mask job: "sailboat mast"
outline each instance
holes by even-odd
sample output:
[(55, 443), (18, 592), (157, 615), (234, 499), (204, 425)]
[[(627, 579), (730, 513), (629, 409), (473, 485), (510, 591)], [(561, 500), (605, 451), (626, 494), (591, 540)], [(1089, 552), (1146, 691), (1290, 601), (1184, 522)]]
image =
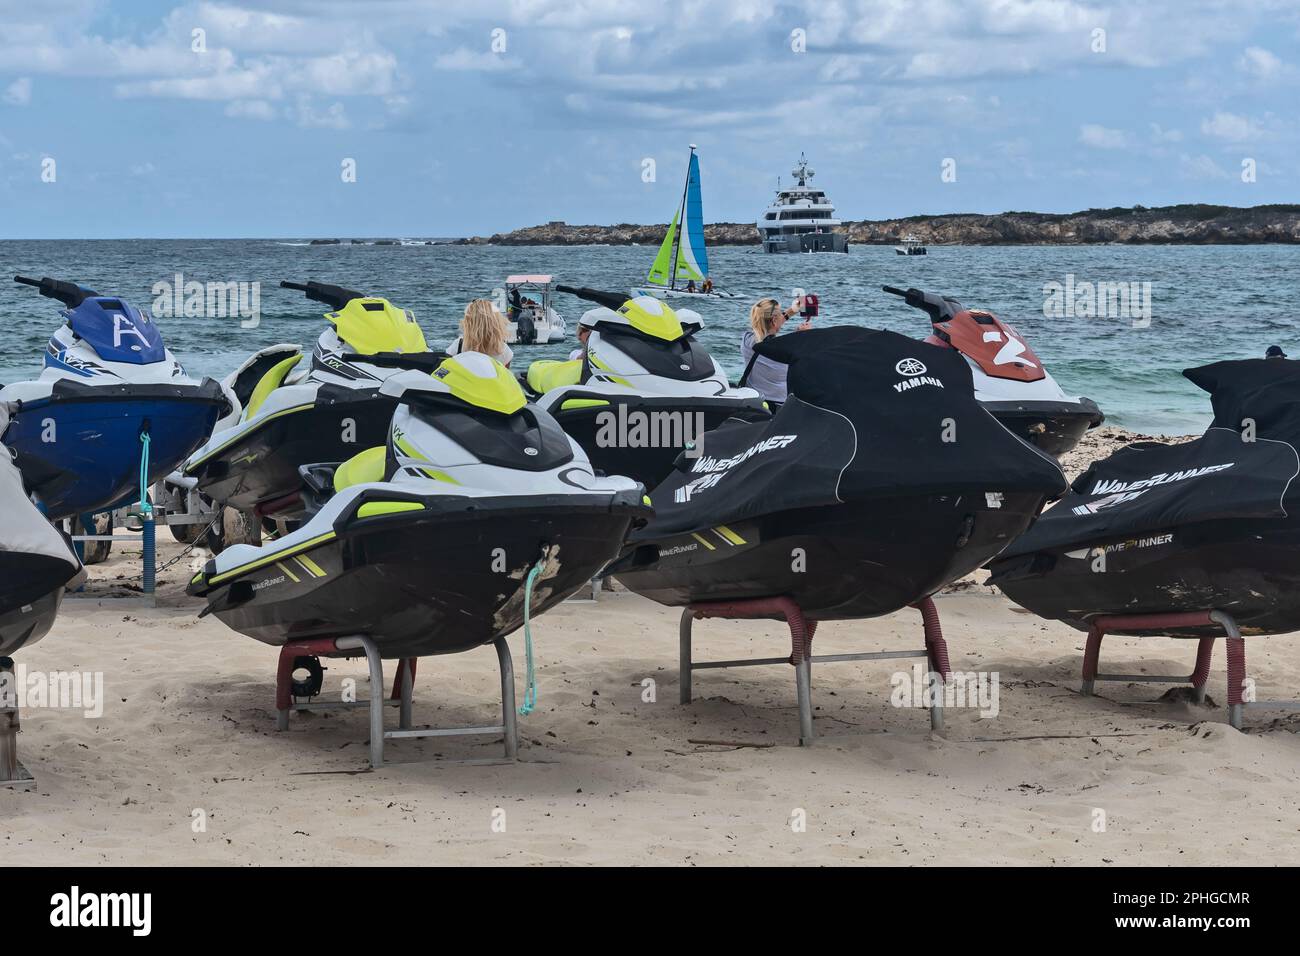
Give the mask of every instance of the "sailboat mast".
[[(669, 287), (670, 290), (675, 290), (675, 278), (677, 269), (678, 251), (682, 234), (686, 231), (685, 208), (690, 179), (691, 167), (690, 159), (688, 159), (687, 171), (681, 199), (679, 205), (678, 215), (680, 224), (678, 231), (674, 238), (674, 243), (672, 251), (672, 270)], [(689, 154), (693, 156), (696, 147), (691, 145)]]

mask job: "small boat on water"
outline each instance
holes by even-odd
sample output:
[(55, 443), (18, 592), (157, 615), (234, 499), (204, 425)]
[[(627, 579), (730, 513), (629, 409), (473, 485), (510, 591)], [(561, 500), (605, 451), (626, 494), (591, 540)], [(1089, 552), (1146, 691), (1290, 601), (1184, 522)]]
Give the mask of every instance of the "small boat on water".
[(896, 254), (907, 256), (922, 256), (927, 255), (927, 249), (922, 240), (913, 234), (909, 234), (903, 237), (899, 245), (894, 247)]
[(686, 182), (679, 205), (647, 277), (647, 286), (631, 289), (632, 298), (647, 296), (658, 298), (739, 299), (741, 294), (712, 289), (704, 230), (699, 162), (695, 145), (691, 143)]
[(507, 332), (507, 344), (541, 345), (562, 341), (567, 335), (567, 327), (564, 319), (552, 304), (556, 288), (554, 277), (546, 274), (519, 274), (508, 276), (505, 282)]

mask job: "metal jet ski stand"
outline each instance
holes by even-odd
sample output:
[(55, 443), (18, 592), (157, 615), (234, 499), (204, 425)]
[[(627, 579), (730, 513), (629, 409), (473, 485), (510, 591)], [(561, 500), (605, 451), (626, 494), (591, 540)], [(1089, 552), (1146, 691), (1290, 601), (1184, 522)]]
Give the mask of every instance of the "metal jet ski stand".
[[(1216, 636), (1189, 638), (1178, 633), (1180, 629), (1214, 627), (1222, 628), (1227, 650), (1227, 699), (1228, 723), (1237, 730), (1242, 730), (1243, 710), (1247, 707), (1278, 709), (1300, 709), (1300, 700), (1253, 701), (1245, 699), (1244, 688), (1246, 679), (1245, 640), (1233, 616), (1221, 610), (1174, 613), (1100, 616), (1090, 622), (1082, 669), (1081, 695), (1093, 696), (1095, 681), (1191, 684), (1197, 703), (1204, 703)], [(1097, 672), (1102, 638), (1109, 633), (1140, 637), (1163, 636), (1199, 640), (1194, 670), (1189, 676), (1157, 675), (1107, 674)]]
[[(801, 746), (812, 745), (814, 737), (811, 691), (811, 667), (813, 663), (924, 658), (929, 662), (934, 706), (929, 707), (932, 732), (941, 732), (943, 728), (942, 687), (951, 674), (947, 645), (942, 633), (938, 613), (930, 596), (912, 605), (922, 614), (925, 642), (923, 649), (819, 655), (812, 655), (812, 643), (819, 621), (806, 617), (794, 599), (782, 596), (743, 600), (697, 602), (684, 608), (679, 625), (680, 703), (684, 705), (692, 702), (692, 674), (697, 670), (789, 664), (795, 668)], [(784, 619), (790, 630), (792, 651), (790, 657), (713, 661), (694, 661), (692, 655), (693, 621), (700, 618), (752, 619)]]
[[(310, 639), (289, 642), (281, 647), (277, 671), (277, 730), (288, 731), (291, 710), (308, 711), (368, 707), (370, 723), (370, 767), (377, 770), (383, 763), (385, 740), (456, 736), (503, 735), (505, 759), (517, 760), (518, 736), (512, 656), (505, 637), (497, 637), (493, 643), (498, 658), (502, 700), (502, 722), (496, 725), (453, 728), (412, 728), (412, 699), (417, 657), (399, 658), (391, 696), (385, 700), (383, 664), (377, 645), (366, 635)], [(315, 700), (322, 690), (323, 671), (319, 658), (355, 658), (361, 656), (367, 659), (370, 679), (370, 697), (365, 700)], [(385, 730), (383, 709), (386, 705), (399, 707), (399, 730)], [(304, 668), (309, 674), (307, 680), (295, 680), (294, 673)]]
[(20, 719), (16, 699), (9, 699), (9, 693), (13, 688), (13, 660), (7, 657), (0, 657), (0, 787), (11, 787), (15, 789), (31, 789), (35, 784), (34, 778), (18, 759), (16, 738), (20, 728)]

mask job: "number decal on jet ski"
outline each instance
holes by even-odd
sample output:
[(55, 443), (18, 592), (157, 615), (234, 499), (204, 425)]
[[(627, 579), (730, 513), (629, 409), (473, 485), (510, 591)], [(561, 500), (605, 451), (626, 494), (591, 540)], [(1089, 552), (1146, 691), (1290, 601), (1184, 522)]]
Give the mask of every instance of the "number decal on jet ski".
[[(1021, 340), (1008, 333), (1006, 337), (1006, 342), (993, 359), (994, 363), (998, 365), (1004, 365), (1014, 362), (1036, 368), (1037, 364), (1026, 355), (1027, 345)], [(990, 336), (996, 336), (991, 341), (998, 341), (1001, 337), (1000, 333), (985, 333), (985, 342), (990, 341)]]
[(113, 323), (114, 348), (122, 348), (122, 335), (132, 335), (140, 341), (141, 345), (136, 347), (148, 347), (150, 342), (129, 317), (122, 313), (112, 313)]

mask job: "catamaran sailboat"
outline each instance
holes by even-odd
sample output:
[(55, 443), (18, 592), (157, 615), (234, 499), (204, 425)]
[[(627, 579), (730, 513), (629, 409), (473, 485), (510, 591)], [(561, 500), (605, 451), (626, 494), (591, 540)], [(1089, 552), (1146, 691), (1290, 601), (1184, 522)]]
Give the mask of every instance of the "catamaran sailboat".
[(704, 231), (700, 174), (696, 145), (691, 144), (687, 176), (680, 203), (647, 277), (647, 286), (630, 290), (633, 297), (648, 296), (659, 298), (712, 298), (739, 299), (742, 295), (709, 288), (706, 292), (702, 287), (708, 277), (709, 270)]

